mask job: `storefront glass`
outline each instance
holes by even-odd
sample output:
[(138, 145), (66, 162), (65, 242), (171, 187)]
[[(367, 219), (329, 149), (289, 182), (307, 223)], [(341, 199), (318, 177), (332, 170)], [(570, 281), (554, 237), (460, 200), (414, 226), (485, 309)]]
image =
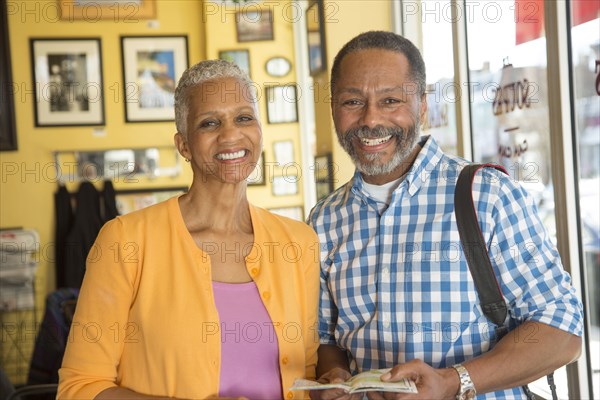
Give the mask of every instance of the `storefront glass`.
[(571, 44), (575, 130), (575, 137), (578, 153), (580, 223), (584, 259), (582, 275), (586, 277), (587, 307), (587, 315), (590, 328), (589, 334), (592, 374), (593, 398), (600, 398), (600, 357), (596, 356), (600, 353), (600, 33), (600, 3), (596, 1), (571, 1)]
[(427, 93), (428, 111), (422, 128), (424, 134), (432, 135), (445, 152), (457, 155), (457, 134), (455, 108), (456, 100), (456, 92), (461, 89), (454, 84), (453, 44), (452, 39), (452, 25), (453, 17), (451, 0), (421, 2), (421, 11), (422, 52), (426, 67), (427, 83)]
[[(469, 79), (471, 94), (472, 140), (475, 161), (496, 163), (504, 166), (510, 175), (530, 192), (536, 202), (541, 217), (548, 230), (555, 237), (556, 228), (554, 214), (553, 182), (551, 170), (549, 115), (547, 88), (547, 70), (546, 39), (544, 33), (544, 13), (542, 0), (516, 0), (493, 2), (462, 2), (467, 22), (467, 32)], [(568, 387), (565, 367), (554, 373), (559, 398), (568, 398)], [(546, 398), (551, 398), (546, 379), (542, 378), (529, 386), (537, 393)]]

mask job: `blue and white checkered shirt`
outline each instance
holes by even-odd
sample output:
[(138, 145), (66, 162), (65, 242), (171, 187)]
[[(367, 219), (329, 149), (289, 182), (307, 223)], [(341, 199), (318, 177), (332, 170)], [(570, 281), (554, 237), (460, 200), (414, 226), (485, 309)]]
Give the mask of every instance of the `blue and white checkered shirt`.
[[(450, 366), (487, 352), (495, 341), (495, 327), (483, 314), (460, 242), (453, 206), (456, 181), (465, 160), (444, 154), (433, 139), (428, 137), (406, 179), (395, 189), (389, 207), (375, 201), (365, 193), (361, 173), (356, 173), (353, 179), (316, 205), (309, 216), (309, 222), (319, 235), (321, 243), (321, 296), (319, 316), (320, 343), (339, 345), (351, 354), (351, 369), (355, 372), (377, 368), (385, 368), (414, 359), (420, 359), (437, 369)], [(510, 329), (527, 320), (538, 321), (577, 335), (582, 333), (581, 304), (562, 265), (557, 251), (538, 216), (532, 198), (509, 177), (490, 167), (477, 173), (473, 186), (474, 199), (480, 225), (501, 290), (510, 310), (505, 325)], [(480, 398), (525, 398), (521, 388), (486, 394)]]

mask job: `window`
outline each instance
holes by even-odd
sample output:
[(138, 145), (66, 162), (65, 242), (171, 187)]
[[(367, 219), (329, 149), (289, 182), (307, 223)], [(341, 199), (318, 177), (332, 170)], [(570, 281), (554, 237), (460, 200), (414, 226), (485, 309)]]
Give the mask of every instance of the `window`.
[(596, 356), (600, 351), (600, 277), (600, 39), (598, 33), (600, 29), (600, 3), (593, 1), (571, 1), (571, 27), (570, 31), (571, 43), (572, 86), (574, 103), (575, 137), (578, 152), (580, 232), (583, 250), (583, 274), (586, 278), (587, 306), (587, 316), (590, 328), (589, 333), (593, 389), (593, 398), (600, 398), (600, 359)]

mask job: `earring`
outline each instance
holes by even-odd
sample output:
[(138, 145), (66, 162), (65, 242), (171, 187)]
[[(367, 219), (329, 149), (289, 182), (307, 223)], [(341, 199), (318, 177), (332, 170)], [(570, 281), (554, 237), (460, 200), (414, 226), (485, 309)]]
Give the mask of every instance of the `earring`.
[(189, 163), (190, 161), (190, 159), (186, 158), (184, 158), (185, 162)]

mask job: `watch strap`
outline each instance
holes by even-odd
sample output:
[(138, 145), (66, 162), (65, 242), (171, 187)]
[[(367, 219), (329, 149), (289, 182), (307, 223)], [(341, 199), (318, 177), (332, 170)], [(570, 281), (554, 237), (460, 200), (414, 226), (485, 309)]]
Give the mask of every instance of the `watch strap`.
[(459, 376), (460, 384), (459, 391), (456, 397), (457, 400), (461, 400), (474, 399), (476, 394), (475, 388), (468, 371), (462, 364), (456, 364), (452, 366), (457, 372)]

